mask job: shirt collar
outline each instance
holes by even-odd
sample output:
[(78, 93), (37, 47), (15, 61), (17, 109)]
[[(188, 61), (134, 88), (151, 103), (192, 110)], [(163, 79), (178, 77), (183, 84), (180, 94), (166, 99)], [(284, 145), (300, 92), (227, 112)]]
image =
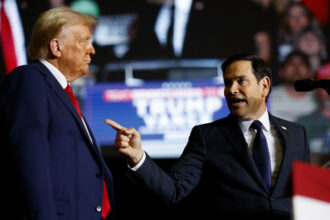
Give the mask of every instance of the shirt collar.
[(47, 61), (43, 59), (41, 59), (40, 62), (45, 65), (48, 70), (49, 70), (59, 83), (64, 90), (67, 87), (68, 83), (65, 77), (54, 65)]
[[(269, 130), (270, 132), (270, 125), (269, 116), (267, 108), (266, 107), (266, 111), (263, 114), (258, 120), (262, 123), (264, 131), (265, 129), (267, 133)], [(239, 125), (244, 135), (245, 132), (247, 132), (253, 121), (254, 120), (245, 121), (239, 120)]]

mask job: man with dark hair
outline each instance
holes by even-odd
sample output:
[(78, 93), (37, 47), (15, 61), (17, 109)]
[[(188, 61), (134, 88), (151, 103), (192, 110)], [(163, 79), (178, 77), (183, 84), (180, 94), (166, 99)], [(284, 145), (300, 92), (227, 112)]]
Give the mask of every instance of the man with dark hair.
[(269, 113), (266, 106), (266, 99), (269, 94), (271, 86), (270, 70), (264, 61), (256, 56), (238, 54), (227, 59), (223, 64), (223, 76), (225, 84), (224, 94), (231, 113), (226, 117), (210, 123), (196, 126), (193, 128), (183, 154), (168, 172), (163, 171), (156, 164), (143, 150), (140, 135), (134, 128), (125, 128), (109, 119), (105, 121), (118, 131), (115, 143), (117, 150), (128, 158), (131, 169), (130, 176), (138, 181), (142, 182), (156, 195), (169, 204), (175, 203), (181, 200), (189, 194), (199, 185), (202, 198), (196, 202), (199, 208), (203, 209), (204, 219), (290, 219), (290, 191), (287, 190), (291, 172), (291, 165), (294, 160), (310, 161), (308, 142), (304, 128), (294, 123), (277, 118)]
[[(225, 60), (221, 67), (223, 72), (224, 73), (227, 67), (232, 63), (236, 61), (250, 61), (252, 66), (252, 72), (256, 78), (258, 82), (264, 77), (268, 77), (271, 82), (272, 77), (271, 70), (264, 60), (260, 59), (258, 56), (254, 55), (250, 55), (242, 53), (240, 53), (232, 56)], [(267, 96), (266, 97), (266, 103), (271, 92), (272, 86), (270, 83), (269, 87), (269, 91)]]

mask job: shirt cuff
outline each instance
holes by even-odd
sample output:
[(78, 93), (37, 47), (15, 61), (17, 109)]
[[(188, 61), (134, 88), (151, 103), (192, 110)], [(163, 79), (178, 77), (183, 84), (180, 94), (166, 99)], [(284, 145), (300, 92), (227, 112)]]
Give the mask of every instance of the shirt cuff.
[(143, 164), (146, 158), (146, 154), (145, 151), (141, 159), (136, 165), (132, 167), (128, 165), (127, 165), (129, 168), (130, 169), (133, 171), (137, 171)]

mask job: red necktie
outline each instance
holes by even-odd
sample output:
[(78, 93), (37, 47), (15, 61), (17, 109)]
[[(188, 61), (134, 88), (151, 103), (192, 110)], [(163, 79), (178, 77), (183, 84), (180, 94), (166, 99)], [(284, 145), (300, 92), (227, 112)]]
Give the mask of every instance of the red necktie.
[(66, 92), (71, 100), (79, 115), (81, 118), (81, 114), (79, 106), (77, 101), (73, 93), (72, 87), (68, 84), (66, 88), (65, 89)]
[(2, 49), (3, 57), (5, 62), (6, 70), (7, 74), (17, 66), (17, 63), (15, 50), (13, 36), (12, 30), (5, 10), (4, 5), (5, 1), (1, 0), (1, 8), (0, 12), (1, 16), (0, 37), (0, 41)]
[[(111, 208), (110, 206), (107, 190), (107, 188), (104, 180), (103, 183), (103, 196), (102, 207), (102, 211), (101, 215), (104, 220), (108, 214), (109, 213)], [(65, 89), (65, 90), (72, 102), (77, 111), (81, 118), (81, 112), (77, 101), (73, 93), (72, 88), (69, 83)]]
[(104, 180), (103, 183), (103, 198), (102, 207), (102, 211), (101, 215), (103, 219), (105, 219), (110, 211), (111, 209), (108, 196), (107, 189), (105, 182)]

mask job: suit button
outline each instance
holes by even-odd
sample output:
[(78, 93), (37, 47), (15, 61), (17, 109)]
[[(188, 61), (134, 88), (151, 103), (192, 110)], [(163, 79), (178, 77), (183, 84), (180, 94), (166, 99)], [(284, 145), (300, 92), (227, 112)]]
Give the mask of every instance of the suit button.
[(269, 197), (270, 201), (274, 201), (275, 200), (274, 197), (270, 197), (270, 199)]
[(101, 206), (97, 206), (96, 209), (97, 212), (101, 212), (102, 211), (102, 207)]
[(102, 172), (98, 172), (100, 173), (96, 173), (96, 177), (99, 178), (103, 177), (102, 176)]

